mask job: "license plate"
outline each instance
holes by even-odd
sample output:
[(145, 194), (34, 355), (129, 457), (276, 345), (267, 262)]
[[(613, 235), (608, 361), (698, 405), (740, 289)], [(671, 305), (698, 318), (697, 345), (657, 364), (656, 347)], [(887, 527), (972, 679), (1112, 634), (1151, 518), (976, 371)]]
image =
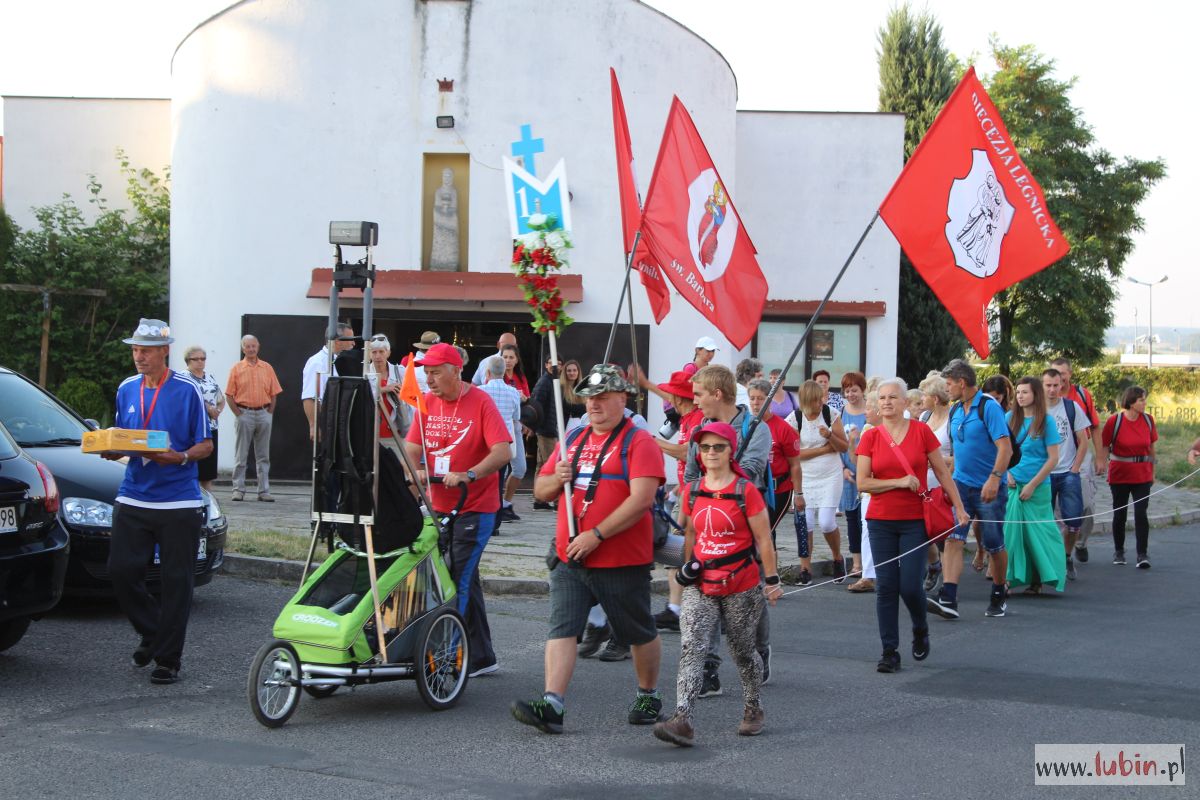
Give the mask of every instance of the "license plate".
[[(200, 537), (197, 554), (197, 561), (203, 561), (207, 556), (207, 537)], [(159, 546), (156, 544), (154, 549), (153, 564), (159, 565), (161, 562)]]
[(16, 532), (18, 529), (16, 511), (16, 507), (0, 507), (0, 533)]

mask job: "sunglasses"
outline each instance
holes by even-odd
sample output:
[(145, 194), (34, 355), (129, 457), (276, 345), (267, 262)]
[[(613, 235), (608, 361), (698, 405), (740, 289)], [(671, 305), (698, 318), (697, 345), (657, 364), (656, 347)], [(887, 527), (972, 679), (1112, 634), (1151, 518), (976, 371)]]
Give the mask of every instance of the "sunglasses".
[(206, 361), (206, 356), (200, 357), (194, 357), (196, 356), (189, 358), (188, 357), (187, 361)]
[(708, 444), (699, 444), (698, 447), (701, 453), (706, 453), (712, 452), (719, 454), (725, 452), (730, 446), (726, 443), (712, 443)]

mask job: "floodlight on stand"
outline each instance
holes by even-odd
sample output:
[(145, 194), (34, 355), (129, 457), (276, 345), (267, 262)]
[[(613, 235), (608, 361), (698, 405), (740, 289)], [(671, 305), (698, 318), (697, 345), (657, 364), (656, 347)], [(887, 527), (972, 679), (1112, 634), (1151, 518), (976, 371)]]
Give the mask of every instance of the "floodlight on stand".
[(451, 115), (440, 115), (436, 117), (436, 127), (440, 129), (450, 129), (455, 127), (455, 118)]
[(378, 244), (378, 223), (363, 221), (330, 221), (329, 226), (329, 243), (334, 245), (351, 246), (373, 246)]

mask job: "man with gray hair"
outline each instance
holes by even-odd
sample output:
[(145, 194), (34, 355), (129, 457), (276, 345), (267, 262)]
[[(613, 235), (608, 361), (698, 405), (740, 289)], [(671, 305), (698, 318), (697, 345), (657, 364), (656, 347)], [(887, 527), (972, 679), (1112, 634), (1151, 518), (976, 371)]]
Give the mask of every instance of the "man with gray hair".
[(248, 334), (242, 337), (241, 346), (244, 357), (231, 368), (225, 391), (229, 407), (236, 417), (235, 462), (232, 499), (237, 502), (244, 499), (246, 471), (251, 445), (255, 454), (259, 501), (274, 502), (269, 490), (269, 448), (273, 416), (277, 396), (283, 391), (272, 366), (258, 357), (260, 345), (255, 336)]
[[(942, 371), (953, 404), (947, 423), (954, 454), (953, 477), (967, 514), (981, 522), (983, 545), (991, 555), (990, 564), (992, 587), (990, 602), (985, 615), (991, 617), (1005, 617), (1007, 556), (1003, 530), (1007, 498), (1006, 474), (1012, 453), (1012, 443), (1004, 412), (999, 403), (978, 389), (975, 370), (962, 359), (954, 359)], [(927, 599), (928, 610), (947, 619), (958, 619), (957, 587), (963, 567), (963, 549), (972, 524), (961, 525), (945, 541), (943, 564), (944, 583), (938, 595)]]
[(478, 388), (491, 397), (507, 427), (512, 440), (512, 458), (501, 470), (500, 484), (501, 490), (501, 505), (497, 521), (497, 531), (501, 522), (507, 521), (511, 522), (520, 521), (520, 517), (513, 510), (511, 501), (503, 501), (504, 486), (510, 476), (519, 480), (524, 478), (526, 473), (526, 458), (521, 423), (521, 397), (518, 391), (504, 382), (506, 367), (504, 360), (498, 356), (492, 356), (484, 360), (483, 365), (487, 378), (485, 383)]
[[(303, 367), (301, 398), (303, 409), (308, 421), (310, 440), (315, 439), (316, 425), (316, 402), (318, 397), (322, 399), (330, 377), (337, 375), (336, 367), (331, 367), (327, 347), (323, 346), (309, 358)], [(333, 344), (334, 356), (354, 347), (354, 333), (353, 326), (345, 322), (339, 322), (336, 329), (337, 337)]]

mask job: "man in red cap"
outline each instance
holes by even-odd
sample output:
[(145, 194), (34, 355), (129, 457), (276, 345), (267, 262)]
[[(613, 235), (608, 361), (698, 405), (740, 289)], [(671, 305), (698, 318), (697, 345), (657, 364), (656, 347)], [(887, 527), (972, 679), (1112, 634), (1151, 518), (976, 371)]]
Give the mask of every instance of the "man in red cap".
[(422, 363), (431, 390), (425, 396), (427, 413), (416, 418), (405, 439), (408, 456), (419, 466), (418, 477), (424, 484), (427, 472), (444, 480), (431, 486), (432, 510), (440, 516), (454, 510), (460, 495), (459, 485), (467, 484), (467, 497), (451, 531), (450, 572), (456, 586), (458, 611), (466, 621), (470, 643), (470, 677), (492, 673), (498, 669), (478, 571), (479, 560), (494, 530), (500, 503), (497, 471), (510, 461), (511, 436), (492, 399), (474, 385), (461, 381), (462, 357), (454, 346), (439, 342), (428, 349)]

